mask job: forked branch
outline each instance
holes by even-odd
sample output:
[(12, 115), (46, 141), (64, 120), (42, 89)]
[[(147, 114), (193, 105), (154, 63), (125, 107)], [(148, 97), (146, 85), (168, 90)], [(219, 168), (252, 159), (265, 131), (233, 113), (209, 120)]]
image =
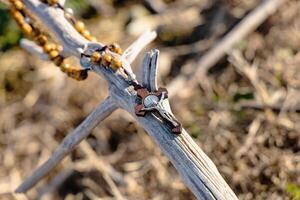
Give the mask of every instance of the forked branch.
[[(91, 63), (90, 59), (80, 54), (92, 51), (95, 47), (99, 48), (104, 46), (99, 43), (92, 43), (80, 36), (64, 17), (61, 11), (56, 8), (50, 8), (44, 5), (38, 0), (24, 0), (25, 4), (31, 12), (37, 16), (55, 35), (59, 40), (63, 46), (66, 54), (75, 56), (80, 59), (82, 67), (89, 68), (98, 74), (100, 74), (108, 81), (110, 97), (106, 100), (89, 116), (84, 121), (74, 132), (67, 136), (49, 160), (45, 162), (42, 166), (17, 189), (17, 192), (26, 192), (46, 174), (61, 160), (82, 140), (89, 134), (94, 127), (118, 107), (123, 109), (130, 113), (139, 123), (159, 146), (165, 154), (171, 161), (186, 184), (198, 199), (225, 199), (232, 200), (237, 198), (233, 192), (224, 180), (213, 163), (192, 139), (184, 129), (180, 135), (174, 134), (166, 123), (159, 120), (153, 115), (147, 114), (143, 117), (136, 116), (135, 109), (137, 97), (137, 93), (131, 83), (118, 73), (101, 65)], [(158, 51), (154, 51), (146, 55), (143, 66), (143, 83), (152, 90), (157, 90), (156, 78)], [(148, 32), (142, 36), (139, 40), (130, 47), (122, 57), (127, 63), (127, 70), (131, 70), (130, 64), (144, 46), (155, 38), (154, 32)], [(169, 103), (167, 98), (162, 108), (170, 112)]]

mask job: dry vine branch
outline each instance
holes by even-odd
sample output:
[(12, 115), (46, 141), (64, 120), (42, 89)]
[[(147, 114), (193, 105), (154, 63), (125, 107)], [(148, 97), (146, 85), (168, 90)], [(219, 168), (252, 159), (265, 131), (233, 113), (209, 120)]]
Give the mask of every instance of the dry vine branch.
[[(181, 75), (172, 81), (169, 85), (172, 88), (183, 88), (185, 93), (192, 94), (191, 90), (192, 91), (202, 78), (206, 75), (210, 68), (217, 64), (222, 57), (224, 57), (229, 50), (232, 49), (235, 44), (244, 38), (250, 33), (252, 32), (280, 7), (286, 0), (267, 0), (262, 3), (250, 13), (223, 38), (214, 46), (206, 53), (200, 58), (197, 64), (196, 68), (192, 73), (187, 76)], [(188, 85), (188, 88), (183, 86)]]
[(264, 83), (259, 80), (258, 75), (257, 66), (253, 65), (251, 65), (245, 60), (240, 52), (236, 50), (229, 52), (229, 61), (237, 70), (240, 73), (248, 78), (255, 89), (260, 101), (261, 102), (266, 105), (271, 105), (272, 103), (271, 97), (267, 89), (267, 87)]
[[(213, 163), (192, 139), (184, 129), (180, 135), (173, 134), (167, 125), (157, 120), (154, 116), (149, 114), (144, 117), (136, 117), (134, 108), (137, 96), (131, 85), (121, 75), (116, 73), (111, 70), (99, 65), (92, 64), (87, 57), (81, 57), (81, 53), (92, 52), (97, 48), (103, 47), (103, 44), (89, 42), (76, 32), (74, 28), (66, 21), (60, 9), (55, 8), (51, 8), (43, 4), (38, 0), (24, 0), (25, 4), (29, 10), (39, 18), (51, 30), (63, 45), (65, 53), (79, 58), (83, 67), (89, 67), (95, 72), (103, 76), (108, 82), (110, 96), (76, 128), (74, 132), (67, 136), (49, 159), (28, 178), (22, 185), (18, 187), (17, 192), (25, 192), (32, 187), (43, 177), (79, 143), (83, 139), (88, 135), (95, 126), (117, 108), (122, 108), (132, 115), (156, 142), (165, 154), (171, 161), (187, 185), (198, 199), (225, 199), (232, 200), (237, 198), (233, 192), (224, 180)], [(143, 64), (144, 80), (142, 81), (145, 87), (150, 88), (157, 88), (156, 77), (158, 51), (153, 51), (147, 55)], [(149, 32), (132, 45), (123, 57), (130, 61), (134, 59), (139, 51), (150, 41), (155, 37), (155, 33)], [(170, 112), (168, 100), (164, 100), (164, 109)], [(128, 61), (127, 69), (132, 70)]]
[(25, 181), (19, 186), (16, 192), (25, 192), (33, 186), (42, 178), (52, 169), (68, 154), (74, 149), (77, 144), (89, 135), (93, 128), (97, 125), (116, 109), (117, 105), (113, 102), (111, 98), (108, 98), (103, 102), (76, 128), (73, 133), (68, 135), (62, 142), (60, 146), (55, 150), (50, 159), (49, 159)]

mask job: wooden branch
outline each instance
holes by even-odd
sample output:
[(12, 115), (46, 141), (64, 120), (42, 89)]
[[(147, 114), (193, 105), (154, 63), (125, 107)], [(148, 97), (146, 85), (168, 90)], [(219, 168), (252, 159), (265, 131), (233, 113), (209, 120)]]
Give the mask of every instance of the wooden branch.
[(23, 0), (26, 6), (42, 23), (48, 30), (52, 32), (59, 41), (63, 47), (65, 55), (73, 55), (79, 57), (81, 53), (81, 51), (84, 47), (89, 41), (82, 37), (65, 18), (63, 10), (55, 7), (49, 7), (47, 4), (43, 3), (39, 0)]
[(185, 94), (193, 90), (203, 75), (205, 75), (211, 67), (213, 67), (221, 58), (225, 56), (228, 51), (233, 48), (234, 45), (256, 29), (260, 25), (283, 4), (287, 0), (266, 0), (255, 9), (249, 14), (223, 38), (211, 49), (200, 58), (197, 64), (196, 70), (194, 71), (189, 76), (180, 75), (169, 84), (170, 87), (178, 89), (185, 88)]
[[(113, 72), (110, 68), (92, 64), (89, 57), (80, 56), (82, 51), (87, 52), (92, 51), (92, 47), (103, 46), (103, 44), (91, 43), (82, 38), (68, 22), (64, 18), (60, 10), (41, 5), (38, 0), (24, 0), (29, 9), (33, 13), (53, 31), (68, 53), (79, 58), (83, 68), (91, 67), (91, 70), (101, 75), (107, 80), (109, 85), (110, 97), (95, 110), (73, 133), (66, 137), (58, 149), (54, 152), (52, 157), (37, 170), (15, 191), (20, 192), (25, 192), (33, 185), (61, 160), (83, 139), (89, 134), (94, 127), (114, 110), (119, 106), (128, 112), (135, 118), (162, 150), (171, 161), (187, 185), (198, 199), (220, 199), (233, 200), (238, 198), (236, 196), (224, 180), (213, 163), (192, 139), (184, 129), (180, 135), (174, 134), (166, 123), (160, 121), (152, 115), (148, 114), (144, 117), (137, 117), (135, 114), (136, 91), (132, 90), (133, 87), (118, 73)], [(157, 64), (157, 58), (153, 57), (153, 62), (156, 66), (153, 68), (156, 72)], [(145, 43), (141, 43), (137, 46), (143, 46)], [(153, 55), (158, 55), (158, 52)], [(157, 73), (150, 73), (156, 75)], [(155, 79), (157, 77), (150, 77)], [(135, 48), (140, 49), (140, 47)]]
[(267, 89), (267, 87), (264, 83), (260, 81), (258, 75), (257, 66), (253, 65), (251, 65), (243, 57), (241, 52), (237, 50), (234, 50), (228, 53), (229, 57), (228, 60), (237, 70), (240, 74), (245, 76), (248, 78), (255, 89), (257, 95), (262, 103), (266, 105), (271, 105), (272, 103), (272, 99)]
[(198, 199), (225, 199), (232, 200), (237, 198), (233, 192), (224, 180), (213, 163), (192, 139), (185, 130), (178, 136), (172, 133), (169, 127), (159, 121), (152, 115), (147, 115), (144, 117), (137, 117), (134, 111), (135, 101), (136, 97), (134, 93), (130, 94), (127, 89), (130, 86), (122, 79), (111, 75), (111, 72), (106, 72), (101, 68), (94, 66), (93, 70), (100, 74), (105, 74), (110, 85), (110, 93), (113, 99), (115, 99), (122, 108), (126, 110), (135, 118), (151, 137), (155, 141), (170, 160), (181, 176), (186, 184)]
[[(272, 14), (283, 4), (285, 0), (269, 0), (265, 1), (255, 9), (248, 15), (235, 27), (219, 42), (208, 52), (198, 61), (198, 65), (197, 69), (196, 74), (201, 73), (202, 71), (206, 72), (213, 66), (223, 57), (225, 56), (227, 51), (231, 49), (234, 45), (256, 29), (261, 24)], [(197, 75), (194, 77), (197, 78)]]
[[(247, 100), (249, 101), (242, 101), (242, 102), (238, 104), (238, 107), (242, 109), (251, 109), (260, 110), (271, 109), (276, 112), (281, 112), (284, 106), (283, 107), (283, 103), (279, 103), (268, 105), (255, 101), (251, 100)], [(300, 113), (300, 106), (298, 105), (290, 109), (289, 111), (294, 112)]]
[(157, 50), (153, 50), (153, 51), (146, 53), (146, 55), (143, 61), (142, 67), (142, 77), (143, 75), (142, 81), (142, 85), (146, 87), (151, 91), (156, 91), (158, 90), (157, 81), (157, 77), (158, 59), (159, 51)]
[(48, 55), (43, 51), (42, 47), (39, 46), (34, 42), (27, 39), (21, 39), (20, 44), (21, 47), (30, 53), (39, 57), (40, 59), (45, 60), (49, 60), (48, 57)]
[(16, 192), (21, 193), (25, 192), (32, 187), (43, 177), (51, 170), (67, 155), (71, 152), (78, 143), (88, 136), (91, 132), (97, 125), (114, 111), (117, 107), (112, 98), (108, 97), (105, 101), (100, 104), (74, 131), (68, 135), (66, 137), (62, 142), (60, 146), (55, 150), (50, 158), (41, 166), (16, 189)]
[[(50, 172), (71, 150), (81, 141), (88, 136), (90, 130), (91, 130), (99, 123), (104, 119), (101, 115), (103, 114), (103, 109), (106, 106), (111, 107), (108, 105), (106, 105), (106, 101), (111, 103), (112, 109), (112, 113), (117, 107), (113, 103), (111, 99), (109, 98), (97, 107), (95, 111), (90, 114), (79, 126), (76, 130), (69, 134), (63, 141), (64, 142), (73, 144), (65, 148), (58, 147), (50, 158), (41, 165), (30, 177), (26, 179), (23, 183), (16, 191), (19, 192), (25, 192), (31, 188), (40, 180)], [(150, 42), (149, 37), (150, 33), (153, 37), (153, 32), (148, 32), (144, 34), (135, 42), (128, 48), (130, 49), (138, 42), (142, 46), (144, 46)], [(22, 45), (25, 49), (38, 55), (41, 53), (39, 48), (33, 43), (31, 41), (25, 40), (25, 44)], [(128, 57), (135, 57), (139, 52), (140, 48), (135, 50), (126, 50)], [(118, 180), (117, 174), (111, 170), (110, 174), (115, 181), (119, 181)], [(92, 48), (99, 48), (99, 44), (90, 43), (88, 46)], [(82, 132), (78, 131), (81, 126), (87, 127)]]
[(146, 44), (147, 45), (155, 39), (157, 35), (156, 32), (152, 31), (146, 31), (132, 44), (127, 48), (123, 55), (124, 58), (130, 63), (132, 63), (140, 52), (141, 52), (141, 50), (145, 48)]

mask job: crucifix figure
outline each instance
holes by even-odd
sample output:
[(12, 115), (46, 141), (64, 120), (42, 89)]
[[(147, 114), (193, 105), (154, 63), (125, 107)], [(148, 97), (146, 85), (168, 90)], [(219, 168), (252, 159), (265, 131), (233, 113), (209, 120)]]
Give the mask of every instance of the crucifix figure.
[(137, 95), (139, 99), (135, 108), (135, 112), (137, 116), (144, 117), (147, 112), (151, 112), (155, 117), (159, 117), (156, 115), (159, 114), (160, 118), (165, 122), (170, 124), (172, 128), (172, 132), (176, 134), (180, 134), (182, 130), (182, 126), (181, 125), (173, 115), (168, 111), (166, 109), (163, 104), (163, 101), (168, 98), (168, 93), (167, 89), (163, 88), (159, 88), (157, 91), (151, 92), (148, 91), (147, 88), (143, 87), (139, 86), (141, 87), (136, 88)]

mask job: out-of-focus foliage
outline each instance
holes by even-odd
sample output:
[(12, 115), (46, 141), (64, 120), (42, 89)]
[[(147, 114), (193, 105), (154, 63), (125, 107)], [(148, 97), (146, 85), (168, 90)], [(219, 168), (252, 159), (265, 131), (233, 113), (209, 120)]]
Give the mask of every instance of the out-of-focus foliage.
[(288, 184), (287, 186), (287, 190), (288, 192), (291, 196), (293, 200), (300, 200), (300, 187), (299, 187), (296, 185), (292, 184)]
[(18, 44), (18, 40), (19, 41), (21, 37), (21, 33), (18, 26), (17, 28), (17, 26), (10, 17), (4, 5), (0, 3), (0, 50), (4, 51)]

